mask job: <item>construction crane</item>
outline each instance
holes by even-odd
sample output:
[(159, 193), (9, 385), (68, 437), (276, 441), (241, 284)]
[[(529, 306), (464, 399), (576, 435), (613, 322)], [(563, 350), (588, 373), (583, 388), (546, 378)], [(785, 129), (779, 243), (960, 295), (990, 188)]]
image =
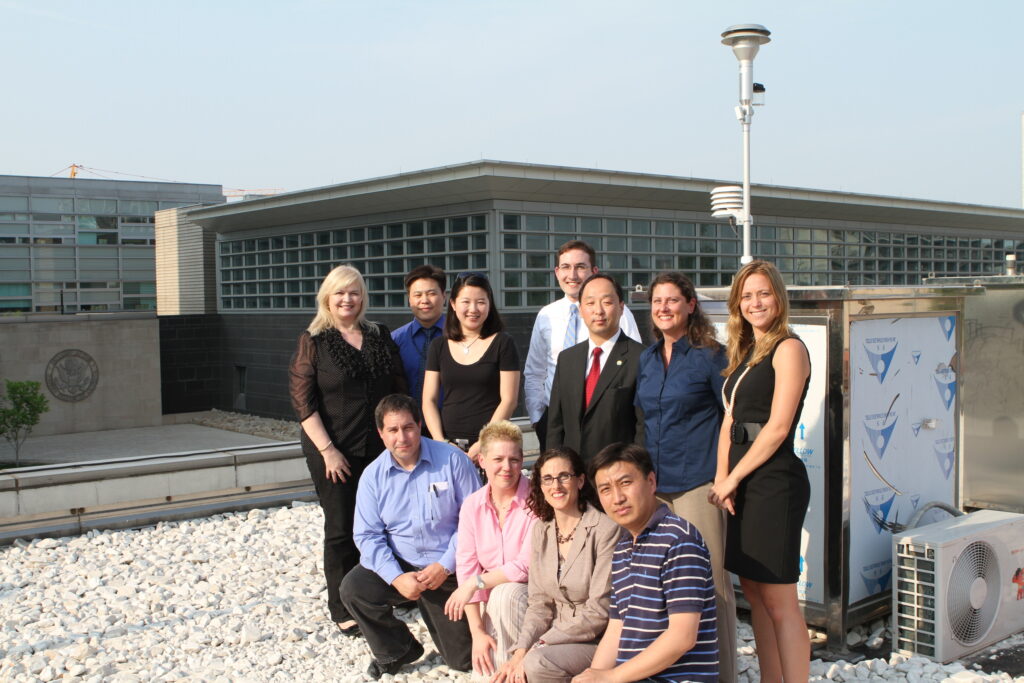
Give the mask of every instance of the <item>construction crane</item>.
[[(109, 174), (162, 182), (182, 182), (109, 170), (91, 168), (80, 164), (73, 163), (50, 175), (51, 178), (67, 170), (69, 178), (76, 178), (80, 171), (88, 172), (106, 179), (111, 179), (103, 174)], [(256, 188), (250, 189), (226, 188), (222, 190), (225, 197), (241, 199), (259, 197), (279, 194), (284, 191), (283, 188)]]

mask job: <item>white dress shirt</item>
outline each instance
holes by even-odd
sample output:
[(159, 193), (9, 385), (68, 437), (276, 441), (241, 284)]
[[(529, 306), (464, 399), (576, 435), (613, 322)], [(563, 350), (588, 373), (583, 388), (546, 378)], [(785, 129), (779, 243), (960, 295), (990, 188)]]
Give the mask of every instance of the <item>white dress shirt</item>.
[[(617, 342), (623, 331), (620, 327), (613, 337), (600, 345), (602, 352), (599, 361), (600, 373), (602, 373), (605, 367), (611, 351)], [(588, 335), (588, 353), (584, 373), (584, 379), (589, 375), (591, 366), (593, 362), (593, 356), (594, 350), (598, 347)]]
[[(562, 351), (569, 320), (571, 300), (564, 296), (540, 310), (535, 321), (523, 374), (526, 407), (531, 424), (538, 422), (548, 406), (558, 355)], [(626, 306), (620, 321), (621, 331), (638, 342), (642, 341), (632, 311)], [(576, 337), (577, 344), (589, 338), (589, 333), (580, 315)]]

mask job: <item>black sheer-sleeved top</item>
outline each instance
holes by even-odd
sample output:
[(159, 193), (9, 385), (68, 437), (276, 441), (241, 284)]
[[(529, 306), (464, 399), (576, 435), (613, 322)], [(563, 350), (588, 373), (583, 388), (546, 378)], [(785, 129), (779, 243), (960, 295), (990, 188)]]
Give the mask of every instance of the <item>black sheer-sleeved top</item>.
[[(289, 368), (291, 402), (297, 419), (301, 422), (314, 413), (318, 413), (332, 441), (345, 457), (373, 458), (384, 449), (374, 422), (374, 408), (383, 397), (392, 393), (407, 393), (407, 382), (398, 349), (386, 327), (378, 323), (363, 323), (363, 348), (357, 349), (345, 341), (340, 333), (333, 328), (313, 336), (306, 332), (301, 333)], [(308, 456), (318, 453), (317, 447), (302, 430), (301, 439), (304, 453)]]

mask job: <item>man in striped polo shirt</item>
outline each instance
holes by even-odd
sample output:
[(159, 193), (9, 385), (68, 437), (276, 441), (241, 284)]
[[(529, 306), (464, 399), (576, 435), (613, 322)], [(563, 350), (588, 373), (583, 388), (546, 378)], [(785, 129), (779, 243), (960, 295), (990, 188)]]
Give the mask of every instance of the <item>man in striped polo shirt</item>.
[(576, 683), (647, 680), (661, 682), (695, 681), (715, 683), (718, 676), (718, 652), (714, 586), (708, 551), (696, 527), (672, 513), (656, 497), (657, 486), (649, 454), (639, 445), (616, 443), (603, 448), (590, 464), (590, 473), (607, 515), (625, 529), (612, 556), (612, 592), (608, 627), (594, 655), (591, 667), (572, 680)]

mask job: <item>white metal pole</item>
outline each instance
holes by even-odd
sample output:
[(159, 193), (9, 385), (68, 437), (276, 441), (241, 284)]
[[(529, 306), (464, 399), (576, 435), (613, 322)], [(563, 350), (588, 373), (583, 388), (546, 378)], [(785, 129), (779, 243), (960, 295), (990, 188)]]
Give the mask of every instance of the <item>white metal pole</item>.
[(751, 234), (752, 230), (751, 219), (750, 174), (750, 108), (744, 114), (744, 119), (742, 123), (743, 151), (743, 209), (744, 215), (742, 237), (742, 255), (740, 261), (741, 265), (745, 265), (753, 260), (751, 245)]

